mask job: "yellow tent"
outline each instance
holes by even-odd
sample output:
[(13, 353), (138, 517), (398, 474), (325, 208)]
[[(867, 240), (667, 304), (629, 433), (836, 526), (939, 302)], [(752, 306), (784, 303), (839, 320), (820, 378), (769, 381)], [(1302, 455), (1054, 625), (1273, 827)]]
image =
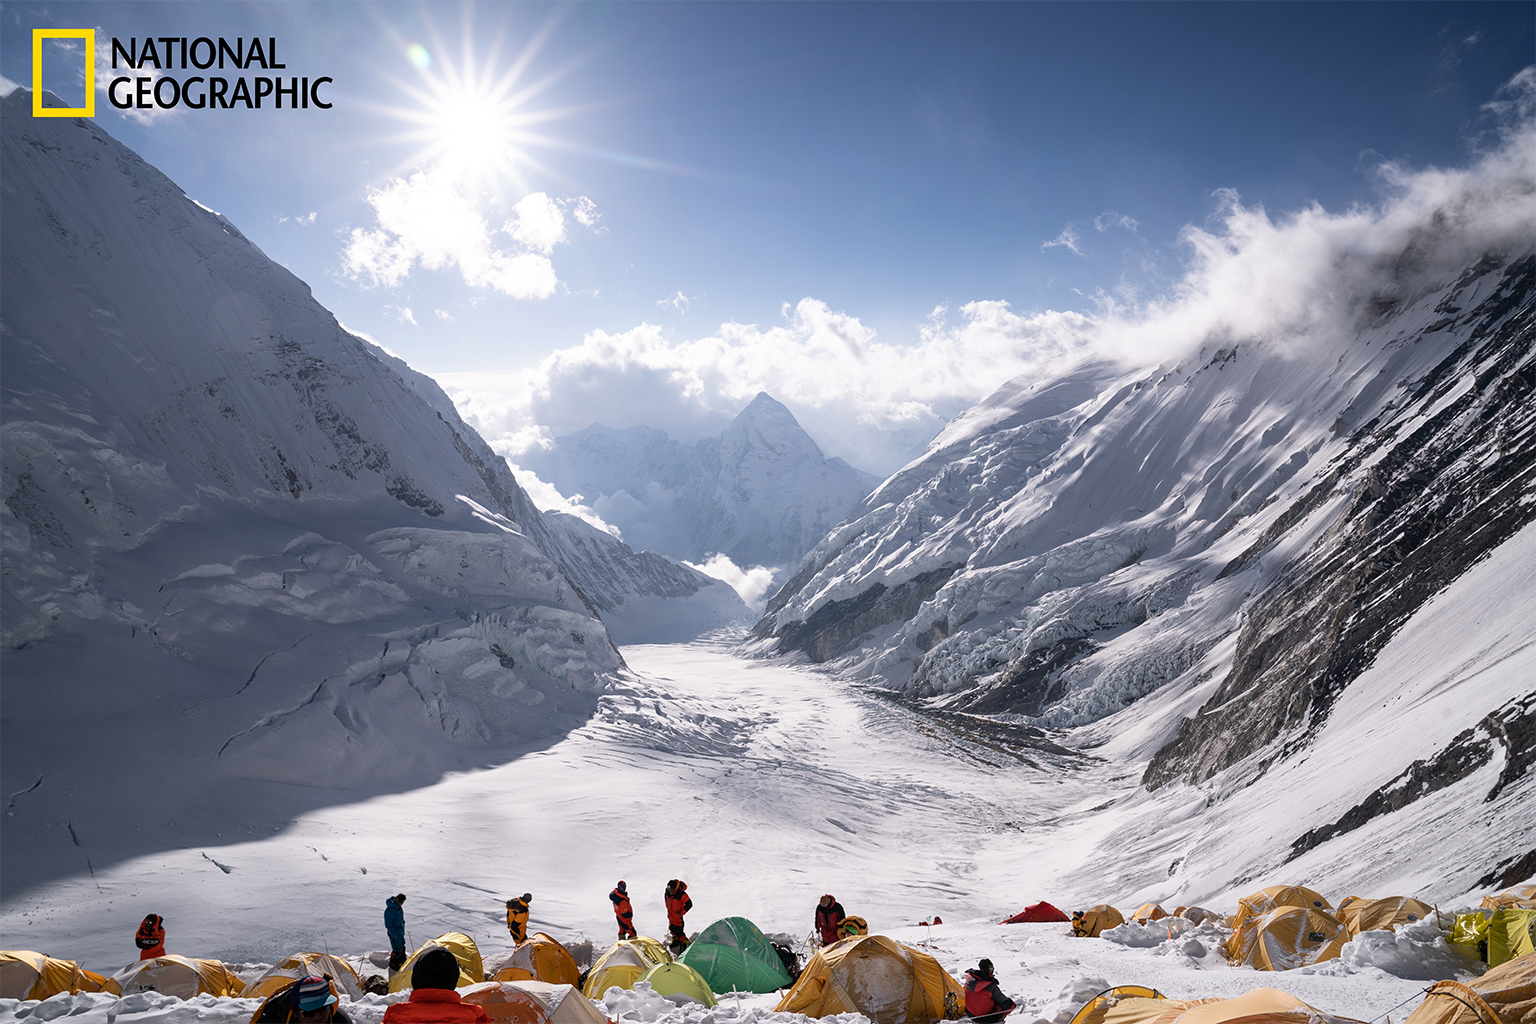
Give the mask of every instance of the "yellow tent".
[(203, 994), (218, 996), (240, 996), (246, 985), (218, 960), (189, 958), (179, 955), (168, 955), (132, 963), (106, 981), (103, 991), (124, 995), (142, 991), (155, 991), (187, 999)]
[(1070, 1024), (1360, 1024), (1352, 1019), (1327, 1014), (1282, 991), (1270, 988), (1259, 988), (1232, 999), (1177, 1000), (1130, 994), (1114, 999), (1099, 997), (1085, 1006)]
[(1117, 909), (1107, 904), (1100, 904), (1083, 911), (1073, 913), (1073, 935), (1081, 937), (1098, 937), (1102, 931), (1117, 927), (1125, 923), (1125, 919)]
[(295, 980), (311, 976), (327, 976), (334, 982), (338, 992), (344, 993), (354, 1000), (361, 999), (363, 994), (362, 983), (351, 966), (344, 961), (327, 953), (301, 952), (285, 958), (249, 984), (241, 995), (247, 998), (266, 998), (284, 989)]
[(1425, 999), (1403, 1024), (1488, 1024), (1492, 1022), (1527, 1022), (1536, 1019), (1536, 953), (1530, 953), (1504, 963), (1466, 984), (1451, 980), (1438, 982), (1429, 989)]
[(581, 973), (569, 951), (557, 940), (544, 932), (535, 932), (525, 941), (517, 944), (512, 952), (489, 972), (495, 981), (535, 980), (552, 984), (579, 985)]
[(572, 986), (564, 984), (551, 984), (537, 981), (486, 982), (461, 990), (462, 1003), (479, 1005), (499, 1024), (608, 1024), (607, 1019), (597, 1007)]
[(444, 948), (453, 954), (460, 966), (460, 976), (456, 988), (479, 983), (485, 980), (483, 961), (474, 940), (464, 933), (446, 933), (427, 942), (410, 956), (400, 970), (391, 977), (388, 987), (390, 994), (411, 989), (411, 974), (417, 960), (427, 951), (434, 948)]
[(1071, 1020), (1070, 1024), (1100, 1024), (1104, 1019), (1104, 1014), (1124, 1000), (1134, 997), (1150, 1000), (1164, 1000), (1168, 999), (1155, 989), (1137, 985), (1125, 985), (1114, 987), (1098, 994), (1081, 1007)]
[(99, 992), (105, 980), (102, 976), (80, 968), (76, 962), (54, 958), (29, 950), (0, 951), (0, 997), (27, 1000), (41, 1000), (62, 992)]
[(591, 968), (583, 992), (588, 999), (601, 999), (610, 987), (629, 989), (649, 969), (658, 964), (671, 962), (672, 958), (665, 946), (653, 938), (641, 936), (636, 938), (620, 940), (608, 949)]
[(1487, 961), (1492, 968), (1512, 959), (1536, 951), (1536, 910), (1509, 908), (1505, 907), (1494, 911), (1488, 922)]
[(1374, 930), (1392, 930), (1396, 925), (1433, 917), (1435, 913), (1434, 908), (1418, 900), (1404, 897), (1391, 897), (1367, 902), (1358, 901), (1341, 908), (1340, 918), (1346, 926), (1351, 937), (1358, 936), (1362, 932)]
[(879, 935), (847, 938), (817, 951), (795, 984), (776, 1006), (774, 1011), (800, 1013), (816, 1018), (857, 1011), (878, 1024), (915, 1024), (943, 1019), (955, 1020), (964, 1014), (964, 990), (932, 956)]
[(1298, 907), (1331, 912), (1331, 904), (1319, 893), (1303, 886), (1278, 885), (1265, 888), (1238, 900), (1238, 911), (1227, 925), (1235, 930), (1240, 928), (1248, 919), (1262, 916), (1280, 907)]
[(1260, 917), (1248, 919), (1224, 945), (1228, 958), (1261, 970), (1287, 970), (1336, 958), (1349, 936), (1343, 924), (1327, 912), (1301, 907), (1283, 906)]
[(1482, 901), (1481, 906), (1491, 910), (1509, 907), (1529, 909), (1536, 909), (1536, 886), (1525, 886), (1502, 894), (1486, 896)]
[(1131, 915), (1131, 919), (1139, 924), (1145, 924), (1150, 921), (1158, 920), (1170, 916), (1157, 902), (1147, 902), (1140, 907)]
[(708, 1007), (717, 1005), (716, 999), (707, 981), (696, 971), (685, 963), (675, 961), (668, 963), (655, 965), (636, 982), (647, 982), (655, 992), (666, 997), (675, 1003), (692, 1002)]

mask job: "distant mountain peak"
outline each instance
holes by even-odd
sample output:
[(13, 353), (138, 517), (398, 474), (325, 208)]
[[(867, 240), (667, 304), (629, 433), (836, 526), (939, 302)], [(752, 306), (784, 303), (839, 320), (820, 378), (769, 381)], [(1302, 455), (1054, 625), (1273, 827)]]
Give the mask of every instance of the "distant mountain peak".
[(736, 453), (744, 453), (755, 448), (767, 449), (780, 458), (786, 456), (823, 462), (826, 455), (800, 424), (790, 409), (765, 392), (760, 391), (721, 434), (718, 443), (726, 450)]

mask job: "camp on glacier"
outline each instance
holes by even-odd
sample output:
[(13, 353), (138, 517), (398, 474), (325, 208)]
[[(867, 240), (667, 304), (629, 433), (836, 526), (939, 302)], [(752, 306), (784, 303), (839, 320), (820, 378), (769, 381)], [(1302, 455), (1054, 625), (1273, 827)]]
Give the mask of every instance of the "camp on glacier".
[[(1022, 1024), (1068, 1024), (1117, 985), (1365, 1020), (1406, 1018), (1432, 985), (1514, 976), (1534, 908), (1536, 508), (1536, 78), (1526, 75), (1496, 137), (1458, 170), (1404, 171), (1378, 207), (1273, 215), (1230, 198), (1207, 227), (1187, 230), (1191, 261), (1166, 296), (1087, 318), (1070, 358), (996, 386), (883, 481), (835, 457), (767, 390), (743, 401), (725, 428), (687, 445), (652, 427), (592, 427), (553, 437), (514, 468), (435, 381), (344, 326), (256, 243), (87, 118), (32, 118), (25, 88), (2, 100), (4, 406), (3, 889), (0, 928), (21, 995), (0, 997), (0, 1018), (173, 1021), (250, 1019), (261, 991), (326, 956), (390, 992), (345, 985), (350, 1019), (372, 1023), (408, 997), (409, 969), (388, 979), (383, 899), (402, 891), (411, 964), (434, 944), (459, 950), (461, 990), (507, 1017), (703, 1024), (801, 1024), (824, 1011), (845, 1023), (958, 1016), (966, 971), (989, 959)], [(696, 901), (691, 952), (587, 980), (654, 938), (615, 948), (610, 889), (627, 878), (641, 937), (665, 937), (664, 882), (683, 877)], [(823, 893), (870, 929), (826, 952), (809, 932)], [(778, 575), (759, 605), (705, 570), (710, 558)], [(537, 506), (520, 468), (593, 505), (587, 518)], [(169, 956), (137, 962), (132, 929), (147, 912), (164, 915)], [(527, 890), (536, 949), (507, 935), (505, 898)], [(774, 943), (815, 965), (798, 996)]]

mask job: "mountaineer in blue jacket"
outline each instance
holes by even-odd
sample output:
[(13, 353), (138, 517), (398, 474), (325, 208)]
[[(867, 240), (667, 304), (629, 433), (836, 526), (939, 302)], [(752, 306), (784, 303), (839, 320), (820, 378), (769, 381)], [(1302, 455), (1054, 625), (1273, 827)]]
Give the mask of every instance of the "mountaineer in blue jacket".
[(406, 962), (403, 904), (406, 899), (405, 894), (397, 894), (387, 900), (384, 915), (384, 922), (391, 946), (389, 965), (391, 972), (398, 971)]

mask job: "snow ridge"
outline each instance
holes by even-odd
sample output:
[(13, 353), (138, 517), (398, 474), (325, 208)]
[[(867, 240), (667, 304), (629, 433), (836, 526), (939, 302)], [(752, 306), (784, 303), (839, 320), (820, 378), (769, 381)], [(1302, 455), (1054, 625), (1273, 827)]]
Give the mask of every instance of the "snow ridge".
[[(29, 92), (19, 89), (4, 100), (4, 511), (4, 774), (45, 779), (4, 828), (6, 890), (79, 868), (80, 836), (94, 837), (97, 859), (204, 842), (230, 828), (280, 824), (306, 808), (433, 781), (446, 769), (500, 760), (520, 745), (547, 742), (584, 721), (626, 669), (596, 609), (618, 607), (617, 597), (704, 629), (732, 613), (719, 585), (701, 574), (591, 537), (579, 546), (535, 509), (504, 463), (459, 417), (437, 385), (344, 330), (299, 280), (88, 119), (31, 119)], [(149, 829), (131, 801), (99, 799), (102, 785), (135, 778), (153, 762), (159, 827)]]

